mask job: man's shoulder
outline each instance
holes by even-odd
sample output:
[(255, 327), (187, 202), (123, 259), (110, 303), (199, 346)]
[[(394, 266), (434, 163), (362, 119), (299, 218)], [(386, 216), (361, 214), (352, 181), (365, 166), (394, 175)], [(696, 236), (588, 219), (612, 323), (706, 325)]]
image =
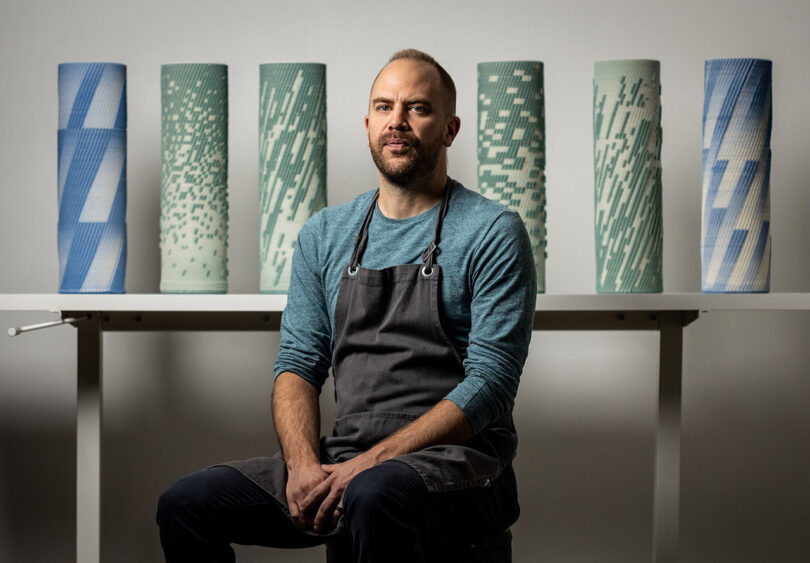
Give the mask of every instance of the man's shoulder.
[(486, 229), (497, 222), (505, 227), (515, 224), (520, 224), (519, 215), (502, 204), (486, 197), (477, 192), (465, 187), (455, 180), (455, 186), (451, 201), (451, 209), (456, 213), (456, 217), (472, 230)]
[(341, 204), (325, 207), (308, 219), (301, 231), (305, 236), (310, 235), (319, 235), (331, 227), (338, 226), (348, 226), (359, 216), (361, 221), (370, 204), (376, 189), (361, 194), (349, 201)]

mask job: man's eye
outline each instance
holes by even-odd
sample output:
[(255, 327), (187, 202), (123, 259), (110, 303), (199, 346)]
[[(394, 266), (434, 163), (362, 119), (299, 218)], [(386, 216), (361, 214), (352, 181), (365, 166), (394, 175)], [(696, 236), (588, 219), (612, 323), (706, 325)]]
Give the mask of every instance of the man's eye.
[(380, 111), (387, 111), (389, 108), (389, 106), (385, 104), (381, 104), (377, 106), (377, 110)]
[(417, 113), (424, 113), (428, 110), (425, 106), (421, 105), (413, 105), (412, 107), (411, 105), (411, 110)]

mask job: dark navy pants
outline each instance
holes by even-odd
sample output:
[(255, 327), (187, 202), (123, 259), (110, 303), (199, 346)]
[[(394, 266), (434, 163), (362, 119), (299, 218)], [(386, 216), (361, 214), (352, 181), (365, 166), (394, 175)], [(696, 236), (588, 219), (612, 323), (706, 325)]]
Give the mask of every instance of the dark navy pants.
[[(426, 550), (475, 540), (500, 533), (517, 520), (518, 512), (514, 474), (510, 468), (489, 486), (444, 493), (430, 493), (417, 473), (408, 464), (391, 460), (358, 474), (351, 482), (344, 495), (346, 533), (350, 539), (355, 559), (358, 563), (420, 563)], [(325, 539), (306, 534), (293, 523), (269, 494), (235, 469), (225, 466), (216, 466), (180, 479), (164, 492), (158, 503), (157, 520), (160, 530), (160, 537), (167, 563), (195, 562), (199, 563), (236, 561), (231, 543), (282, 548), (309, 547), (323, 543)]]

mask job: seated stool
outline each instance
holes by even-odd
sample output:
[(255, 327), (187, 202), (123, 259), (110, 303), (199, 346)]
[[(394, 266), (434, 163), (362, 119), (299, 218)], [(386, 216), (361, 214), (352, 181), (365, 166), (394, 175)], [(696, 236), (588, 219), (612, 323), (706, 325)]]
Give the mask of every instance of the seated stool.
[[(512, 563), (511, 542), (512, 536), (511, 531), (508, 529), (499, 534), (478, 540), (473, 543), (448, 546), (429, 551), (426, 555), (427, 563)], [(326, 544), (326, 563), (353, 563), (350, 543), (346, 536), (342, 540)]]

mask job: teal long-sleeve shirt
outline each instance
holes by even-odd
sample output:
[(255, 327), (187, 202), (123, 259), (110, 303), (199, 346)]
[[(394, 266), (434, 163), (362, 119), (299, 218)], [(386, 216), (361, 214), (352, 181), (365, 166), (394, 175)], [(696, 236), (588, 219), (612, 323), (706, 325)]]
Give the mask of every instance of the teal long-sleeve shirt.
[[(443, 328), (463, 361), (466, 376), (445, 398), (455, 403), (465, 413), (476, 433), (512, 408), (529, 345), (536, 297), (536, 277), (530, 240), (520, 215), (452, 181), (454, 185), (440, 235), (439, 250), (434, 261), (442, 267), (439, 310)], [(293, 259), (290, 286), (281, 325), (281, 344), (274, 371), (276, 376), (285, 371), (295, 373), (320, 389), (328, 375), (334, 341), (334, 314), (342, 272), (348, 265), (355, 241), (374, 193), (370, 191), (345, 204), (324, 209), (310, 219), (299, 232)], [(402, 264), (421, 263), (421, 254), (432, 241), (439, 204), (427, 211), (406, 219), (389, 219), (376, 208), (369, 227), (368, 244), (361, 260), (361, 267), (379, 269)]]

